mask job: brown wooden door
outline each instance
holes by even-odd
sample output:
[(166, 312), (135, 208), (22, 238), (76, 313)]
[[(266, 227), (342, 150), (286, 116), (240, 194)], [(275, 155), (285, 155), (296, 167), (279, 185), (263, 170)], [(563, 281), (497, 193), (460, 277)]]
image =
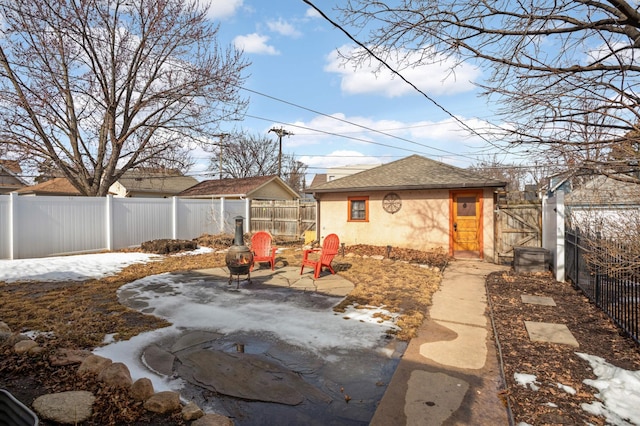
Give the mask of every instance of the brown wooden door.
[(476, 252), (481, 253), (481, 221), (482, 213), (481, 192), (454, 192), (452, 195), (452, 217), (451, 230), (453, 246), (453, 252)]

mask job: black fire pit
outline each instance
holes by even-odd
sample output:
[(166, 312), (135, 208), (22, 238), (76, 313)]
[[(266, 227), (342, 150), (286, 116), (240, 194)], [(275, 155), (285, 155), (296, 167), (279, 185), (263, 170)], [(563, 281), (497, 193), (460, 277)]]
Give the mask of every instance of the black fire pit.
[(230, 272), (229, 284), (231, 284), (233, 280), (233, 275), (237, 276), (237, 288), (239, 287), (240, 275), (248, 275), (247, 279), (248, 283), (251, 283), (250, 272), (253, 261), (253, 254), (249, 248), (244, 245), (243, 230), (243, 217), (237, 216), (235, 219), (235, 229), (234, 244), (229, 248), (225, 258), (226, 264)]

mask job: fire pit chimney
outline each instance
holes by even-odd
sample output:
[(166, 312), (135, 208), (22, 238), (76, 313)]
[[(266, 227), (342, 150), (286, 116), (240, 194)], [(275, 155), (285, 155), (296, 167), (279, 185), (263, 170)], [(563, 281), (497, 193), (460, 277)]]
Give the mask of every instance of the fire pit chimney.
[(235, 229), (234, 244), (229, 248), (225, 258), (226, 264), (230, 272), (229, 285), (233, 279), (233, 275), (237, 275), (238, 282), (237, 289), (239, 286), (240, 275), (248, 275), (247, 281), (251, 284), (250, 273), (250, 269), (253, 262), (253, 254), (249, 248), (244, 245), (244, 235), (243, 217), (238, 215), (235, 219)]

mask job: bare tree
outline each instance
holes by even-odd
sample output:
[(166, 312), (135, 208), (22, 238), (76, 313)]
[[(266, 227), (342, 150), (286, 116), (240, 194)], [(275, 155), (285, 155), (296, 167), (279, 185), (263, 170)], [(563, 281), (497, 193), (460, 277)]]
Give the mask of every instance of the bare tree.
[(72, 0), (68, 1), (46, 0), (0, 0), (3, 36), (0, 42), (0, 139), (15, 156), (37, 168), (37, 164), (49, 163), (66, 177), (84, 195), (105, 195), (110, 185), (129, 169), (139, 167), (187, 168), (191, 163), (189, 149), (212, 141), (221, 121), (239, 119), (244, 112), (247, 102), (239, 94), (246, 63), (240, 52), (230, 48), (223, 50), (217, 44), (218, 27), (207, 20), (205, 9), (193, 0)]
[[(222, 147), (222, 172), (220, 173), (219, 151), (211, 158), (209, 169), (213, 175), (219, 175), (223, 177), (240, 178), (274, 175), (278, 175), (279, 153), (279, 146), (278, 141), (264, 136), (247, 134), (239, 134), (226, 139)], [(282, 179), (293, 189), (298, 192), (302, 191), (305, 186), (305, 174), (308, 166), (297, 160), (293, 154), (282, 154)]]
[(503, 164), (496, 155), (480, 160), (468, 168), (475, 172), (477, 172), (488, 178), (499, 180), (507, 182), (506, 190), (510, 192), (518, 192), (523, 190), (529, 173), (529, 170), (517, 165), (509, 164)]
[[(484, 95), (496, 99), (503, 107), (500, 111), (509, 126), (505, 126), (505, 139), (521, 147), (528, 147), (533, 155), (548, 149), (551, 153), (608, 150), (626, 140), (627, 133), (639, 131), (640, 64), (636, 58), (640, 44), (640, 11), (635, 1), (616, 0), (600, 1), (565, 0), (490, 1), (482, 0), (400, 0), (393, 2), (362, 0), (349, 0), (341, 9), (341, 22), (355, 31), (360, 47), (345, 56), (358, 64), (370, 60), (373, 54), (386, 63), (401, 54), (403, 67), (440, 63), (450, 63), (451, 76), (455, 76), (456, 68), (464, 62), (479, 66), (485, 70), (485, 80), (480, 83)], [(580, 163), (572, 167), (590, 167), (604, 174), (613, 169), (637, 182), (634, 172), (638, 164), (625, 158), (602, 160), (580, 155)], [(585, 138), (585, 129), (598, 138)]]

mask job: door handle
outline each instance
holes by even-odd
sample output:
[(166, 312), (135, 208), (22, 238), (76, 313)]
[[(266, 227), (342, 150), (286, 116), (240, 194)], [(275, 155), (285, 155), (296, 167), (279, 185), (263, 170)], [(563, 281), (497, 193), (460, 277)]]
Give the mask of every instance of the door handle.
[(454, 223), (453, 226), (454, 232), (457, 232), (457, 223)]

